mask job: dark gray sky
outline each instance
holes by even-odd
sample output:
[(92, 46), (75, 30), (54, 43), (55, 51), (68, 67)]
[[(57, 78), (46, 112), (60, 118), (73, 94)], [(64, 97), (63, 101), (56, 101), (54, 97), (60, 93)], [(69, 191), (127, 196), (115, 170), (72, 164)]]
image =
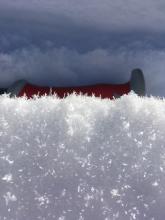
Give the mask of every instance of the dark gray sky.
[(146, 80), (148, 94), (165, 96), (165, 91), (164, 87), (165, 81), (165, 26), (165, 0), (148, 0), (144, 1), (132, 0), (82, 0), (31, 0), (27, 1), (23, 0), (0, 0), (0, 86), (8, 86), (14, 81), (22, 78), (34, 83), (46, 85), (57, 85), (57, 86), (104, 82), (124, 82), (129, 80), (131, 68), (139, 67), (143, 69)]

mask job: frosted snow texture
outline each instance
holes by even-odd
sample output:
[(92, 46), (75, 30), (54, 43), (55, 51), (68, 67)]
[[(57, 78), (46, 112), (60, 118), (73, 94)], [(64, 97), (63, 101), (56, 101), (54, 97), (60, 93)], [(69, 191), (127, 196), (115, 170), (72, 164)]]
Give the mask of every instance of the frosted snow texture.
[(165, 215), (165, 101), (154, 98), (139, 98), (134, 93), (113, 101), (108, 99), (102, 100), (98, 98), (72, 95), (65, 99), (61, 100), (55, 97), (44, 97), (39, 99), (29, 100), (22, 98), (11, 99), (6, 96), (0, 96), (0, 220), (7, 220), (116, 220), (140, 219), (163, 220)]

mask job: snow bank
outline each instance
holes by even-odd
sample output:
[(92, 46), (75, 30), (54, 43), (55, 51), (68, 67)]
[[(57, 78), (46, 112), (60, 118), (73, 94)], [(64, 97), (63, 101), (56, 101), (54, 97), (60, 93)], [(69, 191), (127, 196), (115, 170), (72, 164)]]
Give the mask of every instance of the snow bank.
[(54, 97), (45, 97), (33, 100), (27, 100), (23, 98), (11, 99), (6, 96), (0, 96), (0, 220), (110, 220), (129, 220), (140, 219), (163, 220), (165, 215), (165, 101), (154, 98), (140, 98), (133, 94), (114, 101), (73, 95), (61, 100)]

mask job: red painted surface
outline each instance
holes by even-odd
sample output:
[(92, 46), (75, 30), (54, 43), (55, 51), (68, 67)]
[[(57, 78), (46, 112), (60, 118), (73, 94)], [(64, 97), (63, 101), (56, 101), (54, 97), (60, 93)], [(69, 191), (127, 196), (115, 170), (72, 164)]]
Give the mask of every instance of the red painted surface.
[(114, 95), (116, 97), (124, 94), (128, 94), (130, 91), (130, 86), (129, 82), (124, 84), (118, 85), (104, 84), (100, 84), (88, 86), (72, 87), (55, 87), (51, 88), (47, 87), (43, 87), (35, 86), (30, 84), (26, 84), (18, 96), (20, 96), (26, 95), (28, 99), (33, 97), (33, 95), (37, 95), (41, 96), (47, 94), (45, 95), (54, 94), (61, 98), (65, 97), (69, 94), (71, 94), (75, 92), (77, 94), (85, 94), (89, 96), (95, 95), (93, 96), (104, 98), (108, 98), (113, 99)]

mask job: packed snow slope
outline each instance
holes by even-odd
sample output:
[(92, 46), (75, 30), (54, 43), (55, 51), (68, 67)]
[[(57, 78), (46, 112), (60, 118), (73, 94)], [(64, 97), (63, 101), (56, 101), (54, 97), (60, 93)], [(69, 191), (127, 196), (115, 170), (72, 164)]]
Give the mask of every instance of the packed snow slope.
[(52, 96), (26, 100), (26, 98), (10, 98), (6, 96), (0, 96), (0, 220), (7, 220), (117, 220), (144, 220), (164, 220), (165, 216), (165, 100), (154, 98), (139, 98), (134, 93), (119, 99), (112, 100), (73, 95), (61, 100)]

